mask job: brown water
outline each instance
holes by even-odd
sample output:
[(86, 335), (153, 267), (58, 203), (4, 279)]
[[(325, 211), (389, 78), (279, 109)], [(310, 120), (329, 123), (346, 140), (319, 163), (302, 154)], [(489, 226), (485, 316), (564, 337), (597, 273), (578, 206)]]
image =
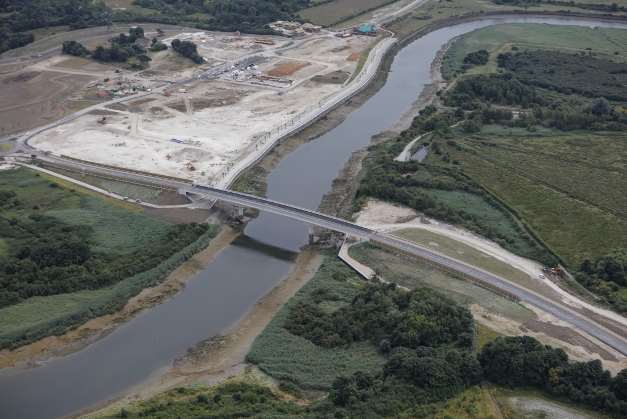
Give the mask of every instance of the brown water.
[[(25, 370), (11, 369), (0, 372), (0, 419), (43, 419), (64, 416), (117, 396), (169, 364), (197, 342), (224, 331), (247, 313), (258, 300), (284, 278), (292, 266), (291, 259), (281, 251), (268, 251), (268, 246), (291, 252), (299, 249), (306, 241), (308, 227), (302, 223), (270, 214), (263, 214), (248, 225), (245, 232), (249, 239), (236, 242), (225, 250), (202, 272), (196, 275), (181, 292), (167, 301), (137, 316), (105, 337), (76, 353), (49, 361), (39, 367)], [(386, 84), (362, 106), (348, 116), (344, 122), (326, 134), (302, 146), (282, 160), (268, 178), (268, 198), (315, 209), (352, 152), (366, 146), (372, 136), (391, 126), (409, 108), (426, 84), (430, 83), (430, 66), (439, 48), (453, 38), (476, 29), (500, 23), (546, 23), (562, 25), (624, 27), (620, 24), (571, 19), (520, 17), (484, 19), (437, 30), (407, 45), (395, 56)], [(255, 241), (264, 245), (254, 245)]]

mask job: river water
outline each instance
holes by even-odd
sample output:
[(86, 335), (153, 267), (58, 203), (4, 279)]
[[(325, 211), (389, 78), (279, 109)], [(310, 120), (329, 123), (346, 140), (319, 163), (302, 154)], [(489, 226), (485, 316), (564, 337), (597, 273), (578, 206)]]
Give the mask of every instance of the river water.
[[(139, 315), (103, 338), (76, 353), (49, 361), (39, 367), (25, 370), (11, 369), (0, 372), (0, 419), (43, 419), (64, 416), (117, 396), (167, 366), (197, 342), (220, 333), (235, 323), (251, 309), (254, 303), (285, 277), (292, 265), (291, 259), (279, 255), (287, 253), (266, 251), (269, 246), (295, 252), (306, 242), (308, 227), (302, 223), (270, 214), (263, 213), (246, 227), (245, 234), (249, 239), (237, 241), (218, 255), (214, 262), (188, 282), (185, 289), (169, 300)], [(417, 98), (425, 84), (430, 83), (430, 67), (437, 51), (452, 38), (482, 27), (502, 23), (544, 23), (565, 25), (615, 27), (626, 28), (622, 24), (589, 20), (517, 16), (486, 19), (460, 24), (434, 31), (404, 47), (395, 57), (386, 84), (363, 105), (352, 113), (337, 127), (315, 140), (303, 145), (282, 160), (268, 177), (268, 198), (308, 208), (317, 208), (323, 195), (330, 190), (331, 183), (353, 152), (367, 145), (372, 136), (392, 126)], [(256, 241), (264, 245), (249, 246)]]

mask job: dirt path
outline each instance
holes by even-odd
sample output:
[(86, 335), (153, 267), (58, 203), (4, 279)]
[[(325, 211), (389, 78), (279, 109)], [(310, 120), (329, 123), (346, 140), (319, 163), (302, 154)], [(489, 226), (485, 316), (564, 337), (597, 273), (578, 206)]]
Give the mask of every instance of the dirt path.
[(311, 279), (320, 266), (322, 258), (316, 250), (306, 249), (299, 254), (292, 270), (285, 279), (260, 300), (255, 305), (234, 327), (222, 336), (211, 337), (189, 349), (185, 356), (174, 361), (171, 367), (153, 374), (152, 378), (128, 391), (126, 395), (111, 403), (96, 407), (93, 411), (81, 417), (95, 417), (106, 412), (113, 413), (129, 403), (149, 398), (176, 387), (197, 384), (209, 385), (218, 383), (233, 376), (243, 373), (247, 369), (246, 357), (256, 337), (260, 334), (282, 306), (305, 284)]
[(6, 350), (0, 351), (0, 368), (17, 366), (32, 367), (49, 358), (66, 355), (81, 349), (110, 332), (119, 325), (129, 320), (141, 311), (154, 306), (181, 290), (192, 276), (201, 270), (209, 263), (238, 236), (238, 232), (229, 227), (223, 227), (216, 237), (211, 241), (207, 248), (197, 254), (176, 269), (160, 284), (154, 287), (145, 289), (136, 296), (129, 300), (123, 309), (116, 313), (95, 318), (76, 328), (71, 330), (60, 336), (51, 336), (13, 350)]
[(571, 294), (549, 279), (542, 275), (542, 265), (534, 261), (515, 255), (493, 242), (464, 229), (423, 217), (419, 217), (415, 211), (411, 209), (376, 200), (369, 200), (367, 204), (358, 215), (358, 223), (383, 231), (394, 231), (406, 228), (418, 228), (442, 235), (461, 242), (479, 250), (521, 271), (538, 280), (538, 283), (554, 294), (565, 304), (579, 310), (586, 309), (599, 316), (604, 317), (620, 325), (619, 332), (627, 325), (627, 318), (604, 308), (595, 306), (586, 302)]

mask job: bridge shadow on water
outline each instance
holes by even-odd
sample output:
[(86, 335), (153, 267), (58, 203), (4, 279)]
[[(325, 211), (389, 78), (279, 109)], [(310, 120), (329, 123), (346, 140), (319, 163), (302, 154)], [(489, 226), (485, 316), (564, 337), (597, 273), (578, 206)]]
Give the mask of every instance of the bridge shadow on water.
[(274, 246), (250, 237), (242, 233), (232, 244), (233, 246), (250, 249), (276, 259), (290, 262), (295, 260), (298, 254), (298, 252)]

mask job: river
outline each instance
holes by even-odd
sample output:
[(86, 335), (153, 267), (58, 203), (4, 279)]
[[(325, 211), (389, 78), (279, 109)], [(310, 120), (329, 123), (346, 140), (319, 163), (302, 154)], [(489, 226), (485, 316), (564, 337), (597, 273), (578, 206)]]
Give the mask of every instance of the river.
[[(101, 339), (76, 353), (50, 360), (39, 367), (28, 369), (8, 369), (0, 372), (0, 419), (43, 419), (64, 416), (117, 396), (167, 366), (195, 343), (222, 332), (245, 315), (257, 301), (285, 277), (292, 265), (291, 259), (278, 257), (282, 252), (261, 251), (268, 246), (249, 246), (237, 241), (226, 249), (205, 269), (190, 280), (184, 290), (165, 302), (140, 314)], [(354, 151), (366, 146), (372, 136), (392, 126), (410, 107), (426, 84), (430, 83), (430, 67), (437, 51), (452, 38), (482, 27), (502, 23), (543, 23), (584, 26), (627, 27), (618, 23), (568, 18), (517, 17), (489, 18), (455, 25), (434, 31), (402, 48), (394, 59), (385, 85), (335, 128), (315, 140), (301, 146), (284, 158), (269, 175), (267, 195), (271, 199), (309, 208), (317, 208), (323, 195), (330, 190), (332, 182)], [(306, 242), (308, 227), (302, 223), (270, 214), (263, 213), (245, 227), (245, 235), (254, 241), (289, 251), (296, 251)]]

